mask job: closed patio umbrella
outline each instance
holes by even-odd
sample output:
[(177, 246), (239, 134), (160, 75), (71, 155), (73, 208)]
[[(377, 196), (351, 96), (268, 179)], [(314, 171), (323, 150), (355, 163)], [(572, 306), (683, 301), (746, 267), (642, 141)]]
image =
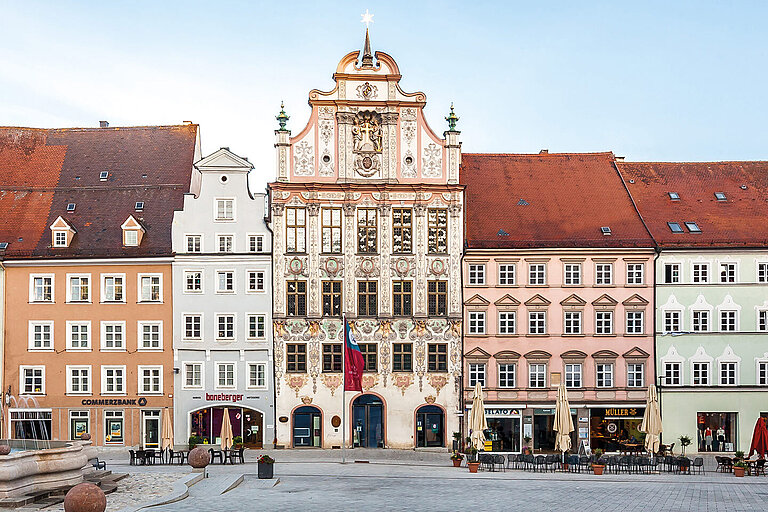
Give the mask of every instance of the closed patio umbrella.
[(561, 381), (557, 392), (557, 396), (553, 429), (557, 432), (555, 443), (555, 449), (563, 454), (571, 448), (571, 439), (570, 435), (574, 430), (567, 394), (565, 383)]
[(760, 458), (765, 458), (765, 455), (768, 450), (768, 431), (766, 428), (765, 420), (761, 417), (759, 417), (755, 426), (748, 457), (751, 457), (754, 453), (758, 454)]
[(658, 452), (660, 443), (660, 435), (662, 431), (662, 424), (659, 407), (656, 388), (652, 383), (648, 389), (648, 395), (646, 407), (643, 420), (640, 426), (639, 431), (646, 434), (644, 446), (647, 451), (654, 454)]
[(229, 415), (228, 408), (224, 408), (223, 415), (223, 419), (220, 437), (221, 437), (221, 447), (223, 451), (232, 447), (233, 441), (233, 435), (232, 428)]
[(165, 408), (163, 411), (162, 424), (162, 428), (161, 449), (164, 450), (167, 448), (173, 449), (174, 443), (173, 427), (169, 409)]
[(482, 387), (478, 381), (475, 387), (470, 418), (471, 444), (478, 450), (484, 447), (485, 437), (483, 432), (487, 427), (486, 417), (485, 415), (482, 391)]

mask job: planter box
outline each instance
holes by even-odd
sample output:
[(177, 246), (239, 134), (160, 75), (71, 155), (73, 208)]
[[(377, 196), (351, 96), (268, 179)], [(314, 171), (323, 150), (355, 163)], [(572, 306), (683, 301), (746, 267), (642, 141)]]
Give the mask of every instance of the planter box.
[(733, 472), (736, 477), (743, 477), (745, 472), (745, 468), (741, 467), (733, 467)]
[(274, 463), (258, 463), (258, 479), (272, 479), (273, 477), (274, 467)]
[(593, 471), (595, 475), (602, 475), (604, 470), (604, 465), (593, 464), (592, 467)]

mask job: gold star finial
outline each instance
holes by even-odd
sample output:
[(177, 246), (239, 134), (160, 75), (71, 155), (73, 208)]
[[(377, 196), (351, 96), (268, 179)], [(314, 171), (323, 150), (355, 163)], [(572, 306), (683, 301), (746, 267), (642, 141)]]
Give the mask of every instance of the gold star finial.
[(361, 15), (362, 19), (361, 22), (366, 24), (366, 28), (368, 29), (369, 28), (369, 24), (374, 22), (373, 19), (374, 15), (370, 13), (369, 12), (367, 8), (365, 13)]

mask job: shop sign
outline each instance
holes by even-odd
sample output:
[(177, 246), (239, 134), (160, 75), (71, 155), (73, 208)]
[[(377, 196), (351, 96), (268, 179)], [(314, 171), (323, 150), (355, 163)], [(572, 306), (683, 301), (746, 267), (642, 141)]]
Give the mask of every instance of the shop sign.
[(642, 418), (644, 412), (644, 408), (630, 407), (632, 408), (607, 408), (603, 410), (602, 416), (605, 418), (618, 418), (616, 419), (625, 418)]
[(484, 408), (486, 417), (520, 417), (522, 412), (518, 409), (504, 408), (497, 408), (488, 407)]
[[(534, 409), (534, 415), (555, 415), (555, 409), (553, 408), (551, 409)], [(573, 415), (577, 414), (577, 410), (575, 408), (571, 408), (570, 411), (572, 415)]]
[(84, 399), (80, 401), (83, 406), (97, 406), (99, 405), (104, 406), (139, 406), (144, 407), (147, 403), (147, 399), (143, 397), (136, 399)]
[(205, 393), (205, 399), (208, 401), (225, 401), (238, 402), (242, 400), (244, 395), (242, 394), (226, 394), (222, 393), (214, 394)]

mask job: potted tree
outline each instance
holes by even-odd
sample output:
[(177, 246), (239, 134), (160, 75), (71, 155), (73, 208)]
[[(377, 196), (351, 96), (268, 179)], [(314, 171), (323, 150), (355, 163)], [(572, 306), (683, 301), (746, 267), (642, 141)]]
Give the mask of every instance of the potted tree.
[(454, 467), (460, 467), (462, 461), (464, 457), (462, 454), (455, 450), (451, 456), (451, 458)]
[(196, 446), (200, 444), (202, 444), (202, 440), (200, 436), (195, 435), (191, 435), (189, 438), (188, 442), (189, 446), (189, 450), (192, 450)]
[(467, 464), (470, 473), (477, 473), (479, 465), (477, 458), (478, 449), (473, 446), (470, 446), (467, 451), (468, 458), (467, 459)]
[(733, 470), (734, 476), (738, 477), (742, 477), (744, 476), (747, 465), (746, 464), (743, 460), (737, 460), (733, 465)]
[(269, 456), (265, 454), (260, 456), (258, 460), (258, 479), (272, 479), (273, 477), (275, 460)]
[(242, 436), (235, 436), (233, 439), (233, 448), (236, 449), (240, 449), (243, 445), (243, 443)]
[(594, 450), (594, 461), (591, 465), (595, 475), (602, 475), (604, 470), (605, 465), (600, 463), (600, 459), (604, 453), (602, 449), (598, 448)]
[(681, 454), (684, 458), (685, 454), (685, 448), (691, 444), (691, 438), (686, 435), (682, 435), (678, 438), (681, 444), (682, 450)]

